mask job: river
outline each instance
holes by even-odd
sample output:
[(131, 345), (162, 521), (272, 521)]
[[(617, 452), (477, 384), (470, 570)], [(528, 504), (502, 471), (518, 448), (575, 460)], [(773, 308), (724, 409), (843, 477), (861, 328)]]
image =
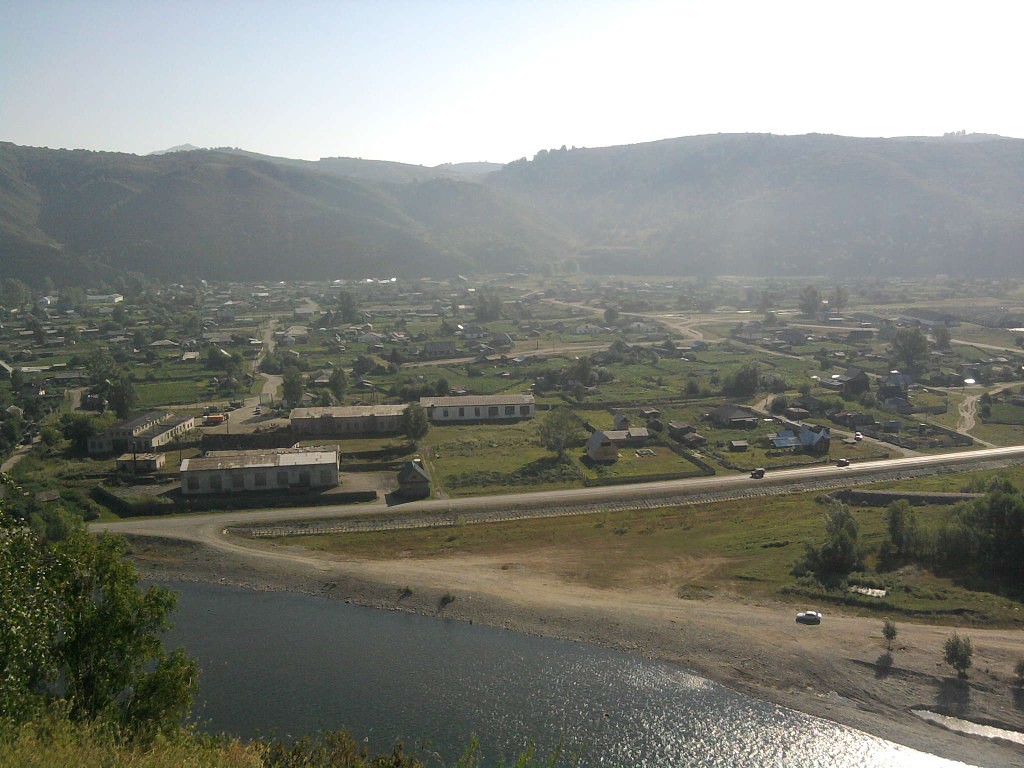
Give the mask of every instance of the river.
[(404, 613), (379, 611), (315, 596), (284, 592), (262, 592), (209, 584), (175, 583), (168, 585), (180, 593), (179, 608), (167, 645), (181, 645), (200, 662), (202, 677), (194, 714), (204, 729), (249, 737), (259, 734), (283, 737), (299, 736), (319, 729), (346, 728), (376, 752), (389, 750), (397, 739), (439, 757), (433, 764), (451, 764), (475, 736), (488, 765), (515, 757), (532, 740), (543, 757), (562, 743), (566, 753), (579, 756), (579, 766), (733, 766), (838, 767), (963, 765), (896, 745), (854, 729), (750, 698), (672, 666), (585, 644), (516, 634), (505, 630)]

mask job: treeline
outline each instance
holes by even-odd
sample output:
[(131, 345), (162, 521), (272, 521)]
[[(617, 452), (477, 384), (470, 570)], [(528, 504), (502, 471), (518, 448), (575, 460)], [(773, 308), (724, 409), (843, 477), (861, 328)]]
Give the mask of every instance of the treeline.
[(1024, 493), (1005, 478), (995, 478), (984, 487), (985, 497), (974, 502), (957, 505), (950, 510), (943, 521), (934, 529), (923, 528), (918, 523), (915, 511), (906, 501), (894, 502), (887, 510), (889, 540), (882, 548), (880, 560), (888, 566), (909, 560), (995, 583), (1007, 591), (1019, 592), (1024, 581)]
[[(1024, 584), (1024, 492), (1005, 478), (995, 478), (982, 485), (974, 485), (969, 490), (985, 492), (983, 498), (953, 506), (937, 524), (925, 526), (920, 523), (915, 509), (905, 500), (897, 500), (886, 508), (887, 536), (876, 552), (878, 570), (887, 571), (911, 563), (955, 574), (961, 578), (984, 583), (986, 587), (1011, 594), (1019, 594)], [(862, 571), (869, 552), (863, 541), (858, 523), (847, 506), (834, 500), (825, 514), (825, 537), (819, 544), (808, 543), (804, 555), (793, 568), (796, 576), (812, 575), (822, 584), (833, 585), (856, 571)]]

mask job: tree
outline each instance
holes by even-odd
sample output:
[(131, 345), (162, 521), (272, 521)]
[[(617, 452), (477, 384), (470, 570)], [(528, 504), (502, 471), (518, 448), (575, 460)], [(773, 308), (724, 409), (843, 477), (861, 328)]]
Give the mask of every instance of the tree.
[(945, 640), (943, 657), (945, 662), (956, 669), (959, 678), (967, 678), (967, 670), (972, 666), (973, 644), (969, 636), (960, 636), (956, 631)]
[(354, 295), (346, 291), (343, 291), (338, 294), (337, 301), (337, 311), (341, 316), (343, 321), (347, 323), (356, 323), (360, 318), (360, 313), (357, 300)]
[(301, 402), (304, 392), (304, 385), (302, 373), (295, 367), (290, 366), (284, 369), (282, 387), (282, 397), (290, 407), (298, 407)]
[(748, 397), (755, 394), (760, 384), (760, 369), (757, 363), (751, 362), (744, 364), (739, 370), (727, 376), (722, 384), (722, 393), (731, 397)]
[(859, 526), (846, 505), (838, 501), (833, 501), (825, 517), (825, 541), (817, 548), (808, 542), (804, 558), (794, 570), (798, 575), (810, 571), (821, 581), (827, 581), (840, 577), (844, 577), (863, 566), (863, 547), (859, 532)]
[(591, 386), (596, 380), (592, 358), (585, 355), (577, 358), (568, 368), (566, 374), (566, 378), (584, 386)]
[(89, 356), (86, 360), (85, 364), (90, 383), (94, 385), (102, 384), (116, 375), (117, 371), (117, 365), (110, 353), (105, 347), (97, 347)]
[(928, 340), (919, 327), (899, 328), (894, 335), (891, 345), (890, 352), (893, 362), (904, 371), (914, 371), (919, 369), (928, 353)]
[(343, 368), (339, 366), (332, 370), (329, 380), (329, 387), (330, 391), (339, 402), (342, 401), (346, 393), (348, 384), (347, 376)]
[(944, 350), (949, 350), (951, 343), (951, 333), (948, 327), (944, 325), (937, 325), (932, 330), (932, 335), (936, 348)]
[(613, 325), (619, 319), (619, 311), (613, 307), (609, 307), (604, 310), (604, 322), (608, 325)]
[(816, 317), (821, 309), (822, 303), (822, 298), (820, 290), (816, 286), (808, 285), (803, 288), (799, 294), (798, 303), (799, 309), (805, 316), (812, 317)]
[(842, 285), (836, 285), (829, 299), (829, 308), (841, 313), (848, 305), (849, 301), (849, 295), (847, 289)]
[(899, 499), (888, 505), (886, 516), (887, 527), (894, 551), (899, 558), (906, 558), (914, 555), (917, 539), (917, 523), (916, 514), (906, 499)]
[(896, 624), (889, 619), (885, 619), (883, 625), (883, 636), (887, 643), (887, 653), (891, 653), (892, 647), (892, 643), (896, 638), (898, 634)]
[(110, 382), (106, 389), (106, 394), (110, 407), (117, 414), (118, 418), (124, 419), (128, 417), (137, 402), (137, 393), (131, 380), (126, 374), (117, 374)]
[(543, 420), (538, 423), (538, 433), (541, 444), (547, 449), (555, 452), (559, 460), (564, 458), (566, 449), (578, 440), (583, 427), (577, 415), (567, 408), (558, 408), (550, 411)]
[(416, 443), (426, 435), (429, 429), (429, 422), (427, 417), (426, 410), (417, 403), (411, 403), (407, 407), (403, 414), (401, 423), (403, 432), (411, 442)]
[(957, 505), (948, 514), (947, 518), (938, 529), (935, 550), (937, 560), (946, 568), (960, 568), (986, 578), (994, 579), (1014, 589), (1024, 580), (1024, 495), (1005, 479), (995, 478), (990, 482), (986, 496), (970, 504)]
[(496, 292), (485, 290), (477, 292), (474, 300), (475, 306), (475, 315), (478, 322), (487, 322), (497, 320), (501, 318), (503, 304), (500, 296)]
[(25, 283), (16, 278), (5, 278), (0, 286), (0, 301), (7, 309), (19, 309), (31, 299), (31, 291)]
[(450, 385), (447, 379), (443, 377), (439, 377), (435, 383), (434, 388), (435, 396), (442, 397), (449, 395), (450, 389)]
[(70, 441), (72, 448), (75, 452), (83, 454), (87, 451), (88, 439), (93, 436), (99, 434), (105, 427), (109, 417), (101, 419), (88, 414), (63, 414), (60, 419), (61, 430), (64, 437)]
[(160, 640), (177, 602), (172, 592), (155, 585), (141, 592), (133, 565), (122, 557), (127, 547), (123, 539), (105, 536), (97, 539), (79, 526), (64, 541), (48, 542), (6, 517), (0, 537), (0, 630), (0, 658), (5, 673), (0, 677), (0, 717), (24, 721), (55, 697), (63, 700), (72, 719), (90, 719), (106, 714), (131, 731), (150, 733), (174, 729), (190, 707), (197, 680), (197, 664), (179, 649), (167, 655)]

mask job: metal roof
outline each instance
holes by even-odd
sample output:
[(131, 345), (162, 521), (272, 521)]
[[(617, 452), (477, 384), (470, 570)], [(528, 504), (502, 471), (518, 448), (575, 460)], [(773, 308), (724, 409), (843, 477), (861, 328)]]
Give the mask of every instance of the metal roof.
[(376, 416), (382, 417), (391, 416), (401, 416), (408, 407), (408, 404), (383, 404), (379, 405), (294, 408), (289, 417), (293, 419), (329, 417), (334, 418), (346, 418)]
[(269, 452), (251, 452), (243, 454), (224, 454), (183, 460), (180, 467), (180, 472), (257, 468), (273, 468), (284, 467), (338, 465), (338, 453), (335, 451)]
[(521, 405), (534, 404), (535, 400), (533, 395), (527, 394), (505, 394), (501, 395), (477, 395), (455, 396), (425, 397), (420, 398), (420, 404), (424, 407), (449, 407), (482, 406)]

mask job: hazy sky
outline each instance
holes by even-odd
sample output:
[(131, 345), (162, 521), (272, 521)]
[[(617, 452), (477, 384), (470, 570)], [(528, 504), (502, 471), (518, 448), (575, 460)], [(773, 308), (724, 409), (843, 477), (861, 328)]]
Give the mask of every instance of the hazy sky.
[(872, 0), (638, 2), (489, 0), (404, 2), (384, 0), (285, 1), (1, 0), (0, 11), (0, 139), (26, 145), (146, 152), (186, 143), (202, 146), (236, 146), (266, 154), (310, 159), (339, 155), (427, 164), (480, 160), (504, 162), (558, 146), (601, 146), (715, 132), (832, 133), (855, 136), (938, 135), (955, 129), (1024, 137), (1024, 109), (1020, 101), (1021, 2)]

